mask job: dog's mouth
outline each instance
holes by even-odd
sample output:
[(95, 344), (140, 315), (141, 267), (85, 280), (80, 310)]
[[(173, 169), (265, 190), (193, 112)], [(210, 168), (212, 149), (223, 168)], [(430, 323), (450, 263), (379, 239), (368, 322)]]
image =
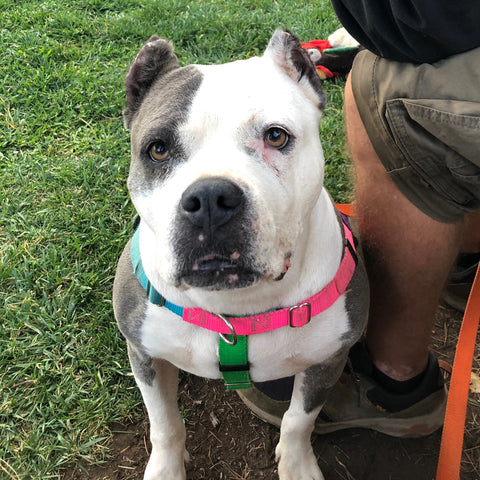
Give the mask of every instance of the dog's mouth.
[(228, 269), (236, 269), (238, 266), (235, 260), (236, 256), (232, 254), (231, 258), (220, 255), (210, 254), (205, 256), (194, 262), (192, 266), (192, 272), (210, 272), (215, 271), (222, 272)]
[(188, 267), (183, 270), (179, 277), (181, 283), (187, 286), (203, 288), (214, 290), (224, 290), (242, 288), (248, 287), (263, 278), (269, 277), (275, 281), (281, 281), (290, 267), (290, 255), (286, 256), (283, 270), (280, 275), (274, 276), (270, 274), (253, 269), (246, 262), (242, 262), (241, 256), (237, 251), (228, 256), (212, 253), (201, 257), (197, 259)]
[(186, 268), (180, 276), (182, 282), (188, 286), (212, 289), (218, 290), (223, 289), (233, 289), (246, 287), (254, 283), (261, 277), (260, 273), (255, 271), (244, 264), (241, 260), (239, 252), (234, 252), (229, 256), (211, 253), (194, 260), (190, 267)]

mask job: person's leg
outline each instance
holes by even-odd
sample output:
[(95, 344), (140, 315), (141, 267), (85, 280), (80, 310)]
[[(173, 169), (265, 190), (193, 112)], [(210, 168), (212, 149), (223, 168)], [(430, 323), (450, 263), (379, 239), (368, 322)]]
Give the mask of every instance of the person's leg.
[(435, 313), (443, 286), (460, 247), (463, 227), (462, 222), (449, 224), (437, 222), (419, 210), (399, 191), (386, 172), (370, 142), (359, 115), (349, 79), (345, 91), (345, 109), (348, 143), (355, 166), (356, 178), (356, 200), (360, 238), (371, 286), (371, 305), (369, 324), (366, 337), (366, 343), (374, 364), (378, 369), (393, 379), (401, 381), (407, 380), (421, 373), (427, 365), (428, 350)]

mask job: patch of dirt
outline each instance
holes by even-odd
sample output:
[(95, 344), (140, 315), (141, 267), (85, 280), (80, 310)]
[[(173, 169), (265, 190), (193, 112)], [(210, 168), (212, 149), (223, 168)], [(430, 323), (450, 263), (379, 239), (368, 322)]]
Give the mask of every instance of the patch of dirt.
[[(180, 385), (179, 402), (186, 415), (187, 446), (191, 459), (187, 466), (187, 479), (192, 480), (256, 480), (277, 478), (274, 450), (279, 437), (278, 429), (261, 421), (253, 415), (234, 392), (227, 392), (221, 381), (210, 381), (182, 373)], [(368, 430), (352, 429), (325, 435), (313, 437), (313, 447), (324, 476), (329, 480), (430, 480), (435, 478), (441, 431), (424, 438), (412, 439), (398, 439)], [(123, 423), (112, 425), (111, 459), (102, 465), (82, 466), (89, 474), (75, 467), (62, 474), (62, 480), (141, 480), (149, 453), (148, 426), (146, 418)], [(480, 394), (471, 393), (466, 424), (461, 475), (461, 480), (480, 480)], [(438, 311), (432, 346), (439, 358), (452, 364), (462, 316), (457, 312), (441, 307)], [(480, 338), (477, 338), (477, 348), (473, 368), (476, 375), (480, 374)]]

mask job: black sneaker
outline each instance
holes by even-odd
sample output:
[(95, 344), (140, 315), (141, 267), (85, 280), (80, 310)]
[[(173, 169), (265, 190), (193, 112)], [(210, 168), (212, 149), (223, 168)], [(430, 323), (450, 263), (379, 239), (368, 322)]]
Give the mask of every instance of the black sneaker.
[[(372, 378), (372, 373), (374, 368), (366, 349), (361, 343), (357, 343), (351, 350), (348, 363), (340, 379), (330, 392), (327, 400), (316, 422), (315, 433), (326, 433), (349, 428), (369, 428), (394, 437), (416, 437), (429, 435), (443, 425), (447, 395), (442, 374), (435, 356), (430, 352), (428, 366), (419, 379), (418, 384), (413, 390), (407, 393), (390, 393)], [(289, 401), (271, 397), (261, 390), (265, 384), (257, 384), (251, 389), (237, 392), (246, 405), (260, 418), (272, 424), (280, 426), (282, 416), (288, 407)], [(291, 379), (279, 379), (276, 390), (282, 390), (278, 385), (284, 384), (286, 390), (291, 387)], [(268, 385), (267, 392), (271, 391), (270, 385)]]

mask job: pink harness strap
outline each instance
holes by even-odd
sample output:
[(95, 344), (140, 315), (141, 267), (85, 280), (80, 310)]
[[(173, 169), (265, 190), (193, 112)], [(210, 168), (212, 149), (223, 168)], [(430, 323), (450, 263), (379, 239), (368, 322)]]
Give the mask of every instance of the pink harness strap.
[(311, 318), (324, 311), (334, 304), (339, 297), (344, 294), (356, 268), (356, 259), (353, 236), (349, 227), (345, 224), (345, 250), (340, 266), (333, 280), (319, 292), (302, 302), (294, 306), (250, 316), (234, 317), (227, 318), (196, 308), (183, 308), (183, 320), (198, 326), (223, 334), (249, 335), (267, 332), (284, 326), (301, 327), (307, 324)]

